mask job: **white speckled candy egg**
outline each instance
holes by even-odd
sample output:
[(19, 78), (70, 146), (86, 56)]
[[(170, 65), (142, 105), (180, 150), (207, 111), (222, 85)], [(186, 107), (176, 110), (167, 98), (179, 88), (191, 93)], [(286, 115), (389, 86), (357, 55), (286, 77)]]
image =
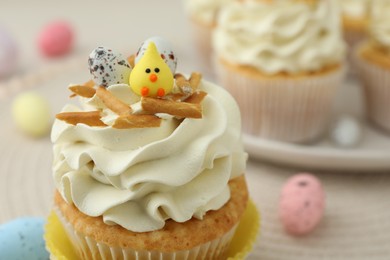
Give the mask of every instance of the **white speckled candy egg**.
[(37, 93), (33, 92), (26, 92), (18, 95), (14, 100), (12, 106), (12, 113), (15, 124), (25, 133), (32, 136), (37, 137), (43, 136), (49, 133), (51, 125), (51, 112), (50, 106), (48, 100), (41, 95)]
[(0, 29), (0, 78), (3, 77), (10, 75), (15, 69), (17, 65), (18, 57), (18, 49), (16, 43), (9, 33), (5, 30), (1, 28)]
[(42, 218), (31, 217), (27, 218), (20, 218), (4, 224), (0, 226), (0, 259), (25, 260), (27, 259), (32, 260), (45, 260), (49, 259), (49, 255), (45, 248), (45, 243), (43, 237), (44, 231), (43, 226), (45, 222)]
[(279, 208), (279, 217), (286, 231), (293, 235), (303, 235), (312, 231), (319, 223), (322, 218), (325, 204), (325, 195), (320, 181), (315, 176), (306, 173), (302, 173), (293, 176), (287, 180), (281, 192)]
[(128, 84), (131, 68), (127, 60), (120, 54), (113, 51), (112, 49), (104, 47), (97, 47), (90, 53), (88, 61), (89, 69), (94, 81), (98, 86), (102, 86), (107, 87), (114, 84)]
[(175, 73), (177, 65), (177, 58), (170, 42), (161, 37), (157, 37), (152, 37), (143, 42), (141, 46), (137, 52), (135, 59), (135, 64), (139, 63), (138, 62), (144, 54), (147, 48), (149, 43), (151, 42), (155, 43), (156, 46), (162, 58), (169, 67), (173, 75)]

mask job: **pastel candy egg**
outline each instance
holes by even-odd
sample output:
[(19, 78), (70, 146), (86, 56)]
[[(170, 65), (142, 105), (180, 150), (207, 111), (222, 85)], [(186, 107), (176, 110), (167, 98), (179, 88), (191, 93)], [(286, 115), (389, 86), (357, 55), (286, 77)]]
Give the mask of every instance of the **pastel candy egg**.
[(95, 83), (100, 86), (107, 87), (111, 85), (118, 84), (128, 84), (128, 82), (131, 70), (131, 67), (126, 59), (120, 54), (113, 51), (112, 49), (104, 47), (98, 47), (93, 50), (89, 56), (88, 62), (90, 73), (92, 76)]
[(351, 116), (341, 116), (336, 122), (333, 127), (331, 131), (330, 136), (333, 142), (337, 145), (344, 148), (353, 147), (357, 145), (362, 138), (362, 128), (357, 120)]
[(25, 133), (32, 136), (37, 137), (42, 136), (48, 134), (51, 126), (51, 120), (50, 107), (48, 101), (42, 96), (36, 93), (32, 92), (29, 92), (18, 95), (14, 100), (12, 106), (12, 112), (14, 121), (17, 126)]
[(49, 259), (49, 255), (45, 248), (45, 243), (43, 237), (44, 230), (43, 227), (45, 222), (42, 218), (31, 217), (27, 218), (20, 218), (4, 224), (0, 226), (0, 259), (25, 260), (25, 259), (34, 260), (45, 260)]
[(287, 180), (281, 192), (279, 208), (279, 216), (284, 227), (287, 232), (293, 235), (303, 235), (312, 231), (319, 223), (322, 218), (324, 209), (325, 199), (324, 191), (320, 182), (314, 175), (304, 173), (293, 176)]
[(137, 52), (135, 59), (135, 64), (137, 64), (144, 54), (149, 45), (150, 42), (153, 42), (157, 48), (157, 49), (165, 63), (167, 64), (173, 74), (175, 74), (176, 69), (177, 65), (177, 58), (171, 44), (168, 41), (161, 37), (152, 37), (143, 42), (141, 46)]
[(14, 40), (9, 33), (5, 30), (0, 28), (0, 78), (3, 77), (10, 75), (15, 69), (17, 65), (18, 49), (16, 44)]
[(40, 33), (38, 37), (38, 44), (39, 48), (43, 54), (49, 57), (53, 57), (60, 56), (64, 55), (71, 51), (73, 45), (74, 35), (72, 27), (67, 22), (61, 21), (56, 21), (58, 22), (53, 22), (45, 26)]

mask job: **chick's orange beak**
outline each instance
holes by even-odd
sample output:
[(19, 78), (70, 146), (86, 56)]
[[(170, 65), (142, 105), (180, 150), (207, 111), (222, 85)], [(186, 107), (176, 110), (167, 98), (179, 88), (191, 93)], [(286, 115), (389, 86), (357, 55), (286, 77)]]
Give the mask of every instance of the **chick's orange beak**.
[(152, 82), (156, 82), (158, 78), (156, 74), (151, 74), (149, 77), (150, 81)]

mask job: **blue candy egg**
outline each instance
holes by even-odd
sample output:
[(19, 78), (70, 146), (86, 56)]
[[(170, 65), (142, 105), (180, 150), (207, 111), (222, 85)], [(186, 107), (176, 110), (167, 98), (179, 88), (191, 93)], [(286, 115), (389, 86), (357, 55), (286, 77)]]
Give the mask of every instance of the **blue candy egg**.
[(4, 224), (0, 226), (0, 259), (15, 260), (49, 260), (49, 255), (45, 248), (45, 243), (43, 237), (44, 231), (43, 227), (45, 223), (44, 219), (35, 217), (28, 217), (24, 218), (20, 218)]

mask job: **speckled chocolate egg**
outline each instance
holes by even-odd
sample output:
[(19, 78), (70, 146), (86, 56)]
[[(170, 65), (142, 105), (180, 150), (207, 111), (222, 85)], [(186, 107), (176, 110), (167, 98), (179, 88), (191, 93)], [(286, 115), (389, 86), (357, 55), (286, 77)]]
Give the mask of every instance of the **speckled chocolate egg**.
[(306, 173), (302, 173), (293, 176), (287, 180), (281, 192), (279, 208), (279, 216), (284, 227), (287, 232), (293, 235), (305, 235), (312, 231), (319, 223), (323, 216), (325, 201), (325, 197), (321, 182), (314, 176)]
[(141, 46), (137, 52), (135, 60), (135, 64), (139, 63), (138, 62), (144, 54), (150, 42), (153, 42), (156, 46), (162, 58), (168, 66), (173, 74), (175, 74), (176, 69), (177, 65), (177, 58), (170, 42), (161, 37), (152, 37), (143, 42)]
[(5, 77), (11, 74), (15, 69), (17, 65), (18, 61), (18, 49), (16, 43), (10, 34), (5, 30), (1, 28), (0, 29), (0, 78)]
[(44, 260), (49, 259), (49, 255), (45, 248), (45, 243), (43, 238), (44, 230), (43, 226), (45, 221), (41, 218), (33, 217), (28, 217), (26, 218), (20, 218), (4, 224), (0, 226), (0, 259), (25, 260), (25, 259), (34, 260)]
[(128, 82), (131, 70), (131, 67), (126, 59), (120, 54), (113, 51), (112, 49), (104, 47), (98, 47), (93, 50), (89, 56), (88, 63), (90, 72), (92, 76), (95, 83), (100, 86), (107, 87), (114, 84), (128, 84)]

